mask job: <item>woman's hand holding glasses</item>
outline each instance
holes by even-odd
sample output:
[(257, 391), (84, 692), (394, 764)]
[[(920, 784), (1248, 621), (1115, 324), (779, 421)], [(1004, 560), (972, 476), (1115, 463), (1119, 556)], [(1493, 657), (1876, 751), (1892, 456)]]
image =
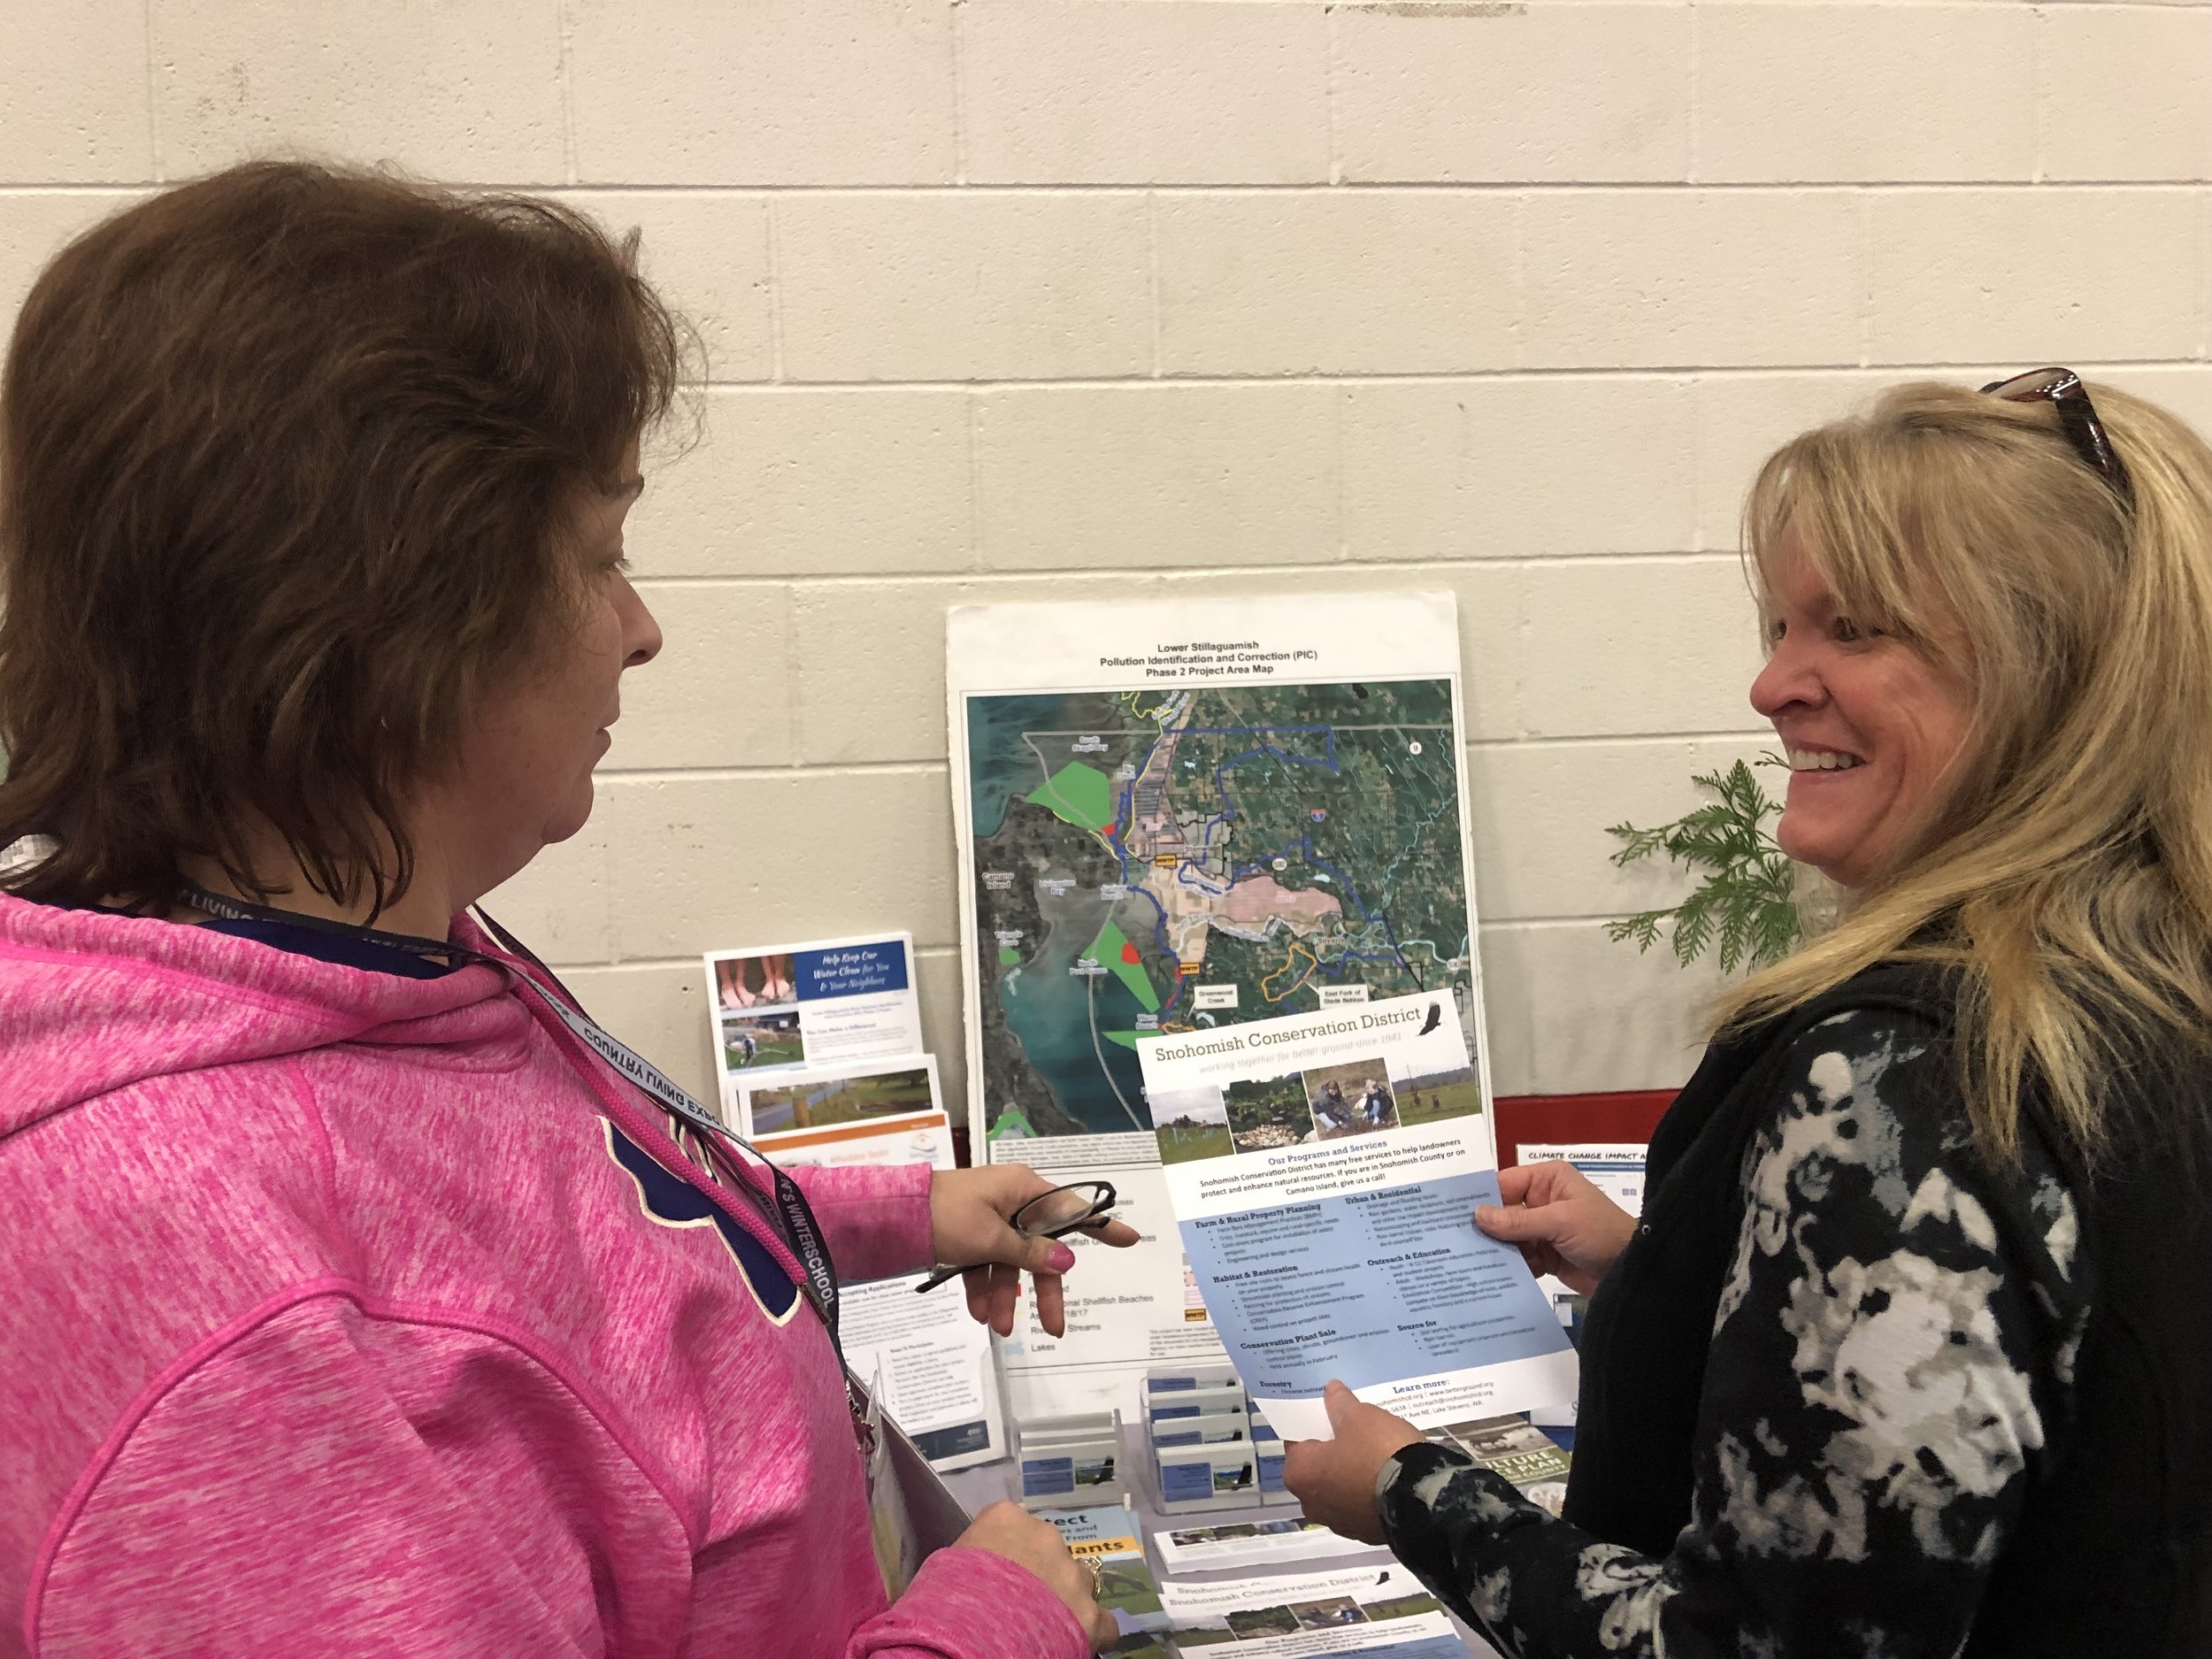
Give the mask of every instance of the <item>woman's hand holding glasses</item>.
[(1110, 1182), (1057, 1186), (1022, 1164), (996, 1164), (972, 1169), (938, 1171), (931, 1186), (931, 1208), (934, 1255), (943, 1266), (918, 1287), (926, 1292), (956, 1274), (964, 1279), (970, 1315), (1002, 1335), (1011, 1335), (1022, 1270), (1035, 1276), (1037, 1315), (1045, 1331), (1056, 1337), (1065, 1333), (1062, 1277), (1075, 1263), (1075, 1253), (1062, 1238), (1069, 1234), (1121, 1248), (1138, 1241), (1135, 1229), (1108, 1216), (1117, 1196)]

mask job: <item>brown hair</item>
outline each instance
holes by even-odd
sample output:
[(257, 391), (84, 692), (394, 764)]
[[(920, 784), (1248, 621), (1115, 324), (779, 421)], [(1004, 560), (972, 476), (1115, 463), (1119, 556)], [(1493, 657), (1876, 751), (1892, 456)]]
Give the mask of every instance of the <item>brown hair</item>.
[[(2115, 1083), (2148, 1055), (2200, 1064), (2212, 1056), (2212, 447), (2167, 411), (2101, 383), (2089, 390), (2134, 485), (2131, 508), (2074, 451), (2049, 403), (2008, 402), (1955, 387), (1924, 382), (1892, 389), (1866, 414), (1801, 434), (1768, 460), (1750, 494), (1745, 522), (1755, 588), (1789, 531), (1853, 619), (1965, 663), (1973, 696), (1966, 749), (1917, 836), (1874, 881), (1851, 895), (1831, 928), (1723, 1000), (1720, 1024), (1736, 1029), (1801, 1004), (1879, 961), (1918, 962), (1947, 972), (1958, 988), (1958, 1061), (1978, 1141), (2001, 1158), (2016, 1150), (2023, 1087), (2039, 1085), (2076, 1146), (2094, 1157), (2116, 1140)], [(2187, 1141), (2194, 1124), (2131, 1124), (2132, 1136)]]
[(184, 857), (213, 858), (242, 890), (267, 894), (248, 856), (256, 821), (282, 837), (318, 891), (381, 910), (407, 887), (414, 859), (400, 815), (408, 788), (450, 762), (477, 695), (526, 663), (571, 618), (577, 588), (558, 534), (581, 489), (613, 489), (629, 445), (668, 411), (682, 359), (676, 322), (635, 272), (634, 251), (565, 207), (523, 197), (469, 198), (399, 179), (311, 165), (260, 162), (189, 183), (127, 209), (77, 238), (45, 268), (21, 310), (0, 382), (0, 844), (39, 833), (56, 848), (4, 883), (27, 898), (158, 910), (173, 898)]

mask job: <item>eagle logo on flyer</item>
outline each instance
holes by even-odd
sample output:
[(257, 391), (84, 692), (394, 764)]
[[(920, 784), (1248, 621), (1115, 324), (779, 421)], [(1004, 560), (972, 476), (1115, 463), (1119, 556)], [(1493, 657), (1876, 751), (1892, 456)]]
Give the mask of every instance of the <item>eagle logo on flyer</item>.
[(788, 1320), (801, 1300), (798, 1287), (767, 1248), (719, 1209), (696, 1185), (667, 1169), (619, 1130), (611, 1120), (603, 1119), (608, 1154), (631, 1179), (642, 1215), (658, 1225), (679, 1229), (712, 1227), (738, 1266), (757, 1304), (772, 1321), (780, 1325)]

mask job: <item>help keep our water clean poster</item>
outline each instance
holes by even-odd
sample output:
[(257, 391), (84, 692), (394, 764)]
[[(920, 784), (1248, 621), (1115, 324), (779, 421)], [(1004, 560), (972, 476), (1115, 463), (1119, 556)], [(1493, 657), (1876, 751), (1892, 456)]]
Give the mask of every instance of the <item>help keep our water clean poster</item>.
[(1332, 1378), (1421, 1427), (1562, 1403), (1575, 1392), (1576, 1358), (1547, 1298), (1517, 1251), (1487, 1239), (1471, 1221), (1475, 1205), (1500, 1202), (1492, 1138), (1453, 992), (1448, 988), (1231, 1026), (1141, 1039), (1136, 1045), (1171, 1203), (1201, 1295), (1249, 1392), (1286, 1440), (1330, 1437), (1321, 1392)]

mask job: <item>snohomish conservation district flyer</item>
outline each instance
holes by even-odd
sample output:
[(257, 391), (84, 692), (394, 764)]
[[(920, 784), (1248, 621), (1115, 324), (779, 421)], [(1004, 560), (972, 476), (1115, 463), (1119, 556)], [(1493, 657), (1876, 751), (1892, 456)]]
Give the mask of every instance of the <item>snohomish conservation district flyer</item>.
[(1212, 1318), (1193, 1284), (1167, 1197), (1137, 1045), (1151, 1036), (1235, 1030), (1248, 1022), (1445, 990), (1467, 1055), (1482, 1066), (1456, 610), (1450, 594), (1364, 594), (954, 608), (948, 619), (949, 721), (961, 888), (971, 1120), (991, 1161), (1025, 1163), (1059, 1180), (1112, 1179), (1143, 1242), (1124, 1252), (1076, 1244), (1084, 1264), (1068, 1281), (1067, 1335), (1048, 1337), (1029, 1311), (998, 1356), (1017, 1417), (1134, 1406), (1137, 1384), (1148, 1365), (1222, 1359)]
[(1285, 1440), (1331, 1437), (1321, 1392), (1331, 1378), (1420, 1426), (1556, 1404), (1574, 1397), (1576, 1359), (1548, 1300), (1517, 1250), (1490, 1240), (1472, 1225), (1473, 1208), (1501, 1202), (1484, 1093), (1468, 1056), (1451, 991), (1440, 990), (1217, 1030), (1144, 1038), (1137, 1044), (1169, 1193), (1200, 1293), (1248, 1391)]

